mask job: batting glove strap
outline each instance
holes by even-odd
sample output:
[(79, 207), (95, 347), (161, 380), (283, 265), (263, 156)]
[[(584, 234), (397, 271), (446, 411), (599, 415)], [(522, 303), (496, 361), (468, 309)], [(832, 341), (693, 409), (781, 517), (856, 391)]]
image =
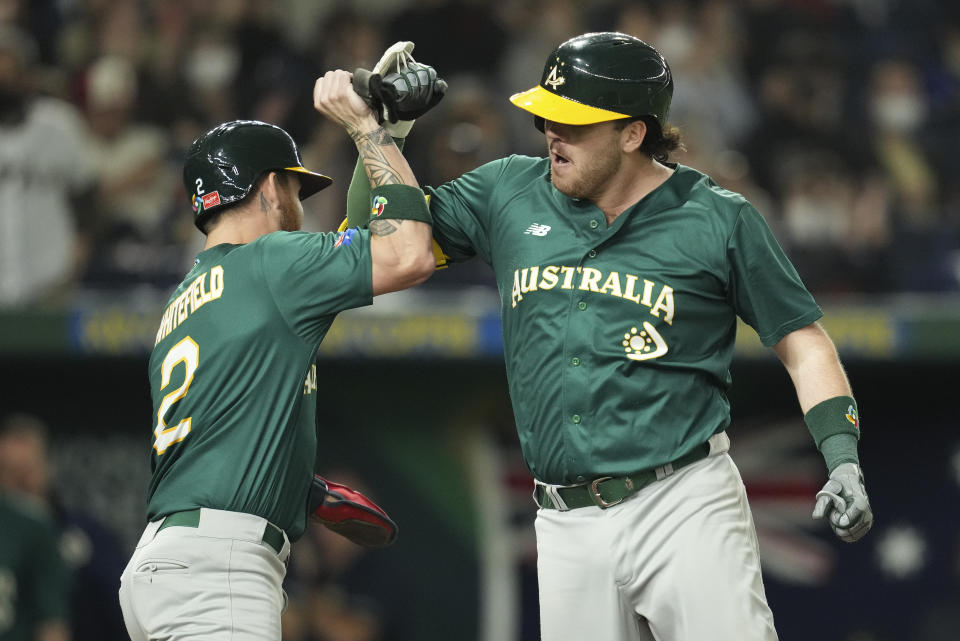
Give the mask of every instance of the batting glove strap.
[(816, 497), (816, 502), (812, 516), (815, 520), (826, 517), (836, 535), (845, 542), (854, 542), (863, 537), (873, 525), (873, 514), (866, 491), (862, 470), (858, 464), (850, 463), (842, 463), (830, 473), (830, 478)]
[(321, 523), (329, 529), (362, 546), (380, 548), (391, 545), (396, 539), (399, 527), (382, 508), (361, 493), (344, 485), (332, 482), (318, 475), (314, 475), (309, 498), (309, 507), (311, 518)]
[(821, 444), (819, 449), (824, 459), (828, 473), (831, 472), (842, 463), (859, 463), (858, 448), (858, 443), (856, 437), (852, 435), (843, 433), (845, 434), (836, 434), (825, 439)]

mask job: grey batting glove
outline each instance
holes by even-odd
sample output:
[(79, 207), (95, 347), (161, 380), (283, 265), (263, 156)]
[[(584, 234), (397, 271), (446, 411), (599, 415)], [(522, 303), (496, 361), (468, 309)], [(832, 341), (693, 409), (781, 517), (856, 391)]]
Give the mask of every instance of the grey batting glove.
[[(404, 71), (410, 62), (414, 61), (411, 55), (415, 45), (409, 41), (398, 41), (387, 49), (372, 70), (372, 74), (378, 74), (385, 76), (391, 73), (398, 73)], [(407, 138), (415, 120), (401, 120), (391, 123), (388, 118), (384, 106), (383, 125), (386, 131), (394, 138)]]
[(830, 479), (816, 496), (816, 503), (812, 515), (815, 520), (827, 517), (835, 534), (844, 542), (854, 542), (863, 537), (870, 529), (873, 523), (873, 515), (865, 489), (863, 473), (859, 465), (852, 463), (841, 463), (830, 474)]

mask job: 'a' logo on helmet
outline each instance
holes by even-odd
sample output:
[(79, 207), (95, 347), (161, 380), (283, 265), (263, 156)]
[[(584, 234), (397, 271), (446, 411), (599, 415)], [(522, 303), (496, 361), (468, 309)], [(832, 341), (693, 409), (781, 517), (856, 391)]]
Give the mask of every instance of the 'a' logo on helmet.
[(551, 69), (544, 83), (555, 89), (559, 86), (565, 83), (565, 78), (559, 75), (558, 70), (558, 65), (555, 64)]

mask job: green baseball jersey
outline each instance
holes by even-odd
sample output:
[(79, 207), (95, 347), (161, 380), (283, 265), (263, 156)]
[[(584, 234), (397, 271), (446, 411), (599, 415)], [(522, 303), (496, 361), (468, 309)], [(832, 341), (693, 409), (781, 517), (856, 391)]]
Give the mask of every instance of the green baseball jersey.
[(58, 536), (53, 521), (39, 508), (23, 500), (0, 494), (0, 641), (34, 641), (36, 625), (57, 621), (66, 623), (68, 619), (68, 605), (69, 577), (66, 564), (60, 552)]
[(201, 507), (243, 512), (261, 516), (285, 530), (293, 541), (303, 533), (306, 523), (307, 498), (315, 459), (316, 351), (339, 310), (372, 304), (372, 283), (369, 232), (354, 229), (336, 234), (274, 232), (245, 245), (219, 245), (199, 253), (196, 264), (172, 296), (163, 316), (149, 364), (149, 376), (154, 408), (152, 475), (149, 491), (148, 518), (152, 520), (174, 512)]
[(667, 181), (607, 225), (604, 215), (591, 201), (573, 199), (552, 188), (548, 159), (512, 156), (488, 164), (429, 192), (435, 239), (454, 262), (477, 255), (493, 267), (499, 290), (507, 377), (520, 440), (527, 465), (539, 481), (557, 484), (577, 483), (600, 476), (627, 474), (674, 460), (729, 425), (728, 390), (738, 315), (754, 328), (767, 346), (823, 315), (759, 213), (740, 195), (721, 189), (704, 174), (680, 165)]

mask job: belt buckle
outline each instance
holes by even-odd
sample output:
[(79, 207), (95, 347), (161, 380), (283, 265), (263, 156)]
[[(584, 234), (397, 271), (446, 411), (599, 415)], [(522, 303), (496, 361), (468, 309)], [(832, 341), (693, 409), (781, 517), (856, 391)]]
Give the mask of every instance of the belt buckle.
[(623, 497), (614, 501), (610, 502), (605, 501), (599, 493), (598, 488), (599, 483), (612, 479), (614, 477), (608, 476), (595, 479), (589, 483), (588, 490), (595, 503), (602, 509), (605, 509), (618, 504), (624, 500)]

